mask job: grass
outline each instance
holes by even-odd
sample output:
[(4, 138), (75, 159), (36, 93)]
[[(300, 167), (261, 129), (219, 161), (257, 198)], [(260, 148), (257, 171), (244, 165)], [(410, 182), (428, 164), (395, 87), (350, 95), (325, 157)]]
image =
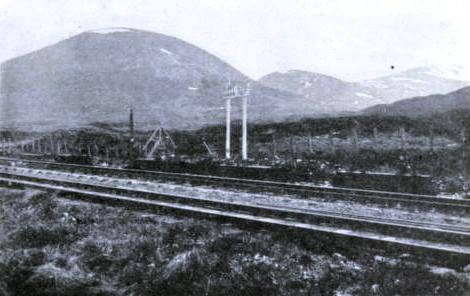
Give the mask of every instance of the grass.
[(448, 270), (444, 272), (436, 272), (428, 266), (416, 263), (412, 257), (385, 258), (366, 253), (358, 259), (334, 252), (325, 242), (318, 241), (313, 237), (306, 239), (295, 239), (286, 234), (276, 234), (262, 230), (249, 232), (230, 225), (223, 225), (208, 221), (165, 216), (81, 202), (71, 202), (56, 197), (53, 193), (0, 189), (3, 218), (1, 226), (4, 233), (0, 238), (0, 295), (464, 295), (470, 291), (470, 272)]

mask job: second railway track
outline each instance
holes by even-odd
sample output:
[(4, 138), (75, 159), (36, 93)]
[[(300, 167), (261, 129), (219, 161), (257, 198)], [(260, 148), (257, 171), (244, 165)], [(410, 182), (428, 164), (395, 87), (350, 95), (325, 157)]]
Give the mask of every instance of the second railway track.
[(398, 205), (408, 207), (432, 209), (466, 213), (470, 213), (470, 200), (464, 199), (455, 199), (426, 195), (391, 192), (351, 188), (327, 187), (308, 185), (302, 185), (282, 182), (204, 175), (155, 171), (132, 169), (124, 169), (86, 165), (60, 163), (48, 161), (32, 160), (13, 158), (0, 157), (0, 164), (7, 164), (16, 163), (16, 165), (23, 165), (34, 168), (51, 169), (70, 172), (88, 173), (109, 176), (132, 178), (136, 179), (168, 181), (178, 183), (189, 183), (193, 185), (204, 185), (228, 188), (233, 188), (246, 190), (252, 192), (265, 192), (289, 194), (293, 196), (305, 199), (324, 198), (329, 199), (348, 200), (365, 203), (372, 203), (383, 206), (393, 206)]

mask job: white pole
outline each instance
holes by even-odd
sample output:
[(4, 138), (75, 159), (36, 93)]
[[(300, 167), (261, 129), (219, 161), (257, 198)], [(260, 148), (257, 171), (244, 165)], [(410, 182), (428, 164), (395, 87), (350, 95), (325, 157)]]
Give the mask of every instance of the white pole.
[(242, 125), (242, 158), (243, 160), (247, 160), (248, 159), (247, 154), (247, 96), (244, 96), (242, 99)]
[(226, 134), (225, 153), (225, 158), (227, 159), (231, 159), (230, 150), (231, 126), (231, 117), (230, 119), (231, 113), (231, 100), (232, 99), (228, 98), (226, 100)]

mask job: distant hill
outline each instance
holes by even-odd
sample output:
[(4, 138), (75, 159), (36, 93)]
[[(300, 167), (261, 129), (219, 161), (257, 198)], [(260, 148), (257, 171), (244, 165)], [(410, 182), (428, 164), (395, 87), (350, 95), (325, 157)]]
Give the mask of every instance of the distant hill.
[[(122, 28), (112, 28), (85, 32), (48, 47), (8, 61), (1, 65), (0, 110), (0, 124), (7, 126), (12, 125), (42, 127), (74, 127), (96, 122), (127, 122), (128, 108), (133, 107), (137, 124), (152, 126), (159, 123), (168, 128), (194, 128), (210, 124), (223, 122), (224, 115), (224, 102), (221, 96), (224, 87), (228, 81), (243, 83), (251, 82), (252, 92), (249, 104), (250, 120), (282, 120), (289, 117), (312, 111), (298, 103), (299, 97), (290, 93), (269, 88), (256, 83), (225, 62), (203, 50), (179, 39), (161, 34)], [(238, 103), (234, 102), (235, 111)], [(237, 118), (236, 111), (233, 118)]]
[(306, 105), (311, 104), (315, 105), (319, 113), (328, 113), (346, 111), (357, 110), (354, 106), (355, 102), (350, 100), (350, 94), (354, 92), (355, 84), (343, 81), (333, 77), (321, 74), (298, 70), (292, 70), (285, 73), (281, 73), (277, 72), (269, 74), (259, 79), (259, 83), (271, 88), (285, 91), (302, 96)]
[(259, 82), (265, 86), (294, 93), (303, 96), (307, 103), (315, 104), (323, 112), (329, 113), (333, 112), (356, 111), (377, 104), (388, 104), (402, 99), (433, 94), (443, 94), (470, 85), (468, 81), (456, 80), (459, 69), (442, 70), (435, 67), (420, 67), (401, 72), (396, 74), (358, 82), (348, 82), (324, 75), (305, 71), (293, 70), (283, 73), (272, 73), (261, 78)]
[(395, 116), (406, 116), (410, 117), (425, 116), (429, 116), (434, 114), (465, 110), (470, 111), (470, 87), (466, 87), (444, 95), (434, 95), (410, 98), (410, 99), (401, 100), (391, 104), (384, 104), (373, 106), (362, 111), (363, 114), (377, 114)]

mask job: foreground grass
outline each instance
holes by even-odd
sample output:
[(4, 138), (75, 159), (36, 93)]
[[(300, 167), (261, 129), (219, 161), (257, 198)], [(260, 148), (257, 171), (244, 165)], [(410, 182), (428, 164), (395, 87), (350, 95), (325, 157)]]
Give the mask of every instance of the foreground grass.
[(468, 273), (420, 265), (407, 256), (388, 258), (367, 254), (359, 258), (349, 258), (329, 250), (328, 246), (311, 238), (302, 242), (264, 231), (250, 232), (238, 229), (230, 225), (221, 225), (213, 222), (164, 216), (112, 207), (60, 199), (49, 193), (0, 189), (2, 216), (0, 239), (0, 295), (464, 295), (470, 290)]

